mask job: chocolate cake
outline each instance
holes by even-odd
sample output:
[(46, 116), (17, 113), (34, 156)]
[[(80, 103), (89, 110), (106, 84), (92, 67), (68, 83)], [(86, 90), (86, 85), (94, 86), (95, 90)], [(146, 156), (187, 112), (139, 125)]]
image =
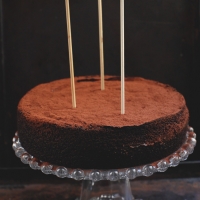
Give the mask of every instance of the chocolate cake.
[(106, 90), (100, 91), (100, 78), (97, 76), (89, 76), (87, 77), (76, 77), (75, 79), (77, 106), (76, 110), (72, 108), (70, 79), (57, 80), (52, 82), (39, 85), (28, 92), (21, 100), (18, 106), (18, 132), (21, 143), (28, 153), (41, 160), (55, 165), (64, 166), (70, 168), (95, 169), (107, 169), (131, 167), (150, 163), (156, 161), (169, 155), (178, 149), (184, 143), (186, 136), (186, 130), (188, 126), (189, 115), (187, 107), (183, 96), (170, 86), (154, 81), (141, 78), (125, 78), (125, 105), (126, 111), (124, 115), (121, 115), (120, 108), (120, 81), (118, 77), (106, 76), (105, 81)]

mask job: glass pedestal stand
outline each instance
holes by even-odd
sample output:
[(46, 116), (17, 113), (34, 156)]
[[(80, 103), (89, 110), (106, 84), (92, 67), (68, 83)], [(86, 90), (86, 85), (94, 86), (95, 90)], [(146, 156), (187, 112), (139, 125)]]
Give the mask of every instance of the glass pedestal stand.
[(76, 200), (121, 200), (137, 200), (133, 197), (130, 185), (130, 182), (128, 178), (124, 179), (123, 179), (116, 181), (103, 181), (95, 182), (88, 180), (83, 180), (82, 185), (80, 199), (78, 197)]
[[(81, 193), (80, 200), (113, 200), (111, 199), (120, 200), (134, 200), (131, 190), (129, 180), (135, 179), (136, 177), (143, 176), (150, 176), (156, 172), (164, 172), (170, 167), (174, 167), (178, 165), (180, 161), (185, 161), (193, 151), (196, 144), (196, 135), (192, 127), (188, 127), (186, 134), (186, 141), (177, 151), (170, 155), (160, 160), (146, 165), (128, 168), (120, 169), (98, 170), (94, 169), (88, 170), (67, 168), (62, 166), (57, 166), (40, 160), (30, 155), (21, 145), (20, 140), (17, 132), (13, 139), (13, 148), (17, 157), (19, 157), (24, 164), (29, 164), (30, 167), (35, 170), (41, 170), (45, 174), (51, 174), (55, 175), (60, 178), (71, 178), (77, 180), (83, 180)], [(100, 186), (97, 184), (103, 184)]]

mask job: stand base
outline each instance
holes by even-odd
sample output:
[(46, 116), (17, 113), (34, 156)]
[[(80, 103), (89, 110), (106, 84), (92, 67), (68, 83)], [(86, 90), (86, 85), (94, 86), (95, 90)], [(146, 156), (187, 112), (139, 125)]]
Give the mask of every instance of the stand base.
[(133, 196), (131, 191), (130, 182), (128, 178), (114, 182), (112, 181), (104, 181), (94, 182), (86, 180), (85, 179), (82, 183), (82, 186), (80, 200), (136, 200)]

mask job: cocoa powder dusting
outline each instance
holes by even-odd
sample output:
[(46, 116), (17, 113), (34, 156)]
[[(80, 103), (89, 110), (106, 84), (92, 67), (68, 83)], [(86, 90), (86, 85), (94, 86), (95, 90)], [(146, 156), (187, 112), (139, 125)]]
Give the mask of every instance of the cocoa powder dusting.
[(153, 81), (140, 78), (127, 78), (125, 81), (125, 115), (121, 115), (120, 106), (120, 81), (110, 76), (106, 76), (104, 92), (100, 90), (100, 78), (97, 76), (88, 77), (76, 77), (75, 81), (77, 108), (73, 110), (72, 106), (70, 82), (70, 79), (64, 79), (37, 86), (27, 93), (21, 100), (17, 108), (22, 111), (26, 111), (26, 117), (43, 122), (49, 122), (57, 124), (61, 126), (66, 126), (88, 128), (97, 128), (103, 126), (121, 127), (126, 126), (138, 126), (157, 119), (171, 115), (180, 111), (185, 105), (185, 101), (183, 96), (170, 86)]

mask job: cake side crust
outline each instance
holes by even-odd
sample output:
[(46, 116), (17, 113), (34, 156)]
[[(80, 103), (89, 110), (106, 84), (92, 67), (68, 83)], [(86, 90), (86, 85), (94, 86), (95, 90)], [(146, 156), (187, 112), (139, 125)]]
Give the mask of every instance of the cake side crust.
[[(100, 168), (103, 169), (122, 168), (136, 166), (149, 163), (160, 159), (172, 153), (180, 147), (185, 140), (186, 136), (187, 122), (185, 125), (179, 132), (175, 132), (176, 127), (170, 129), (170, 131), (174, 131), (173, 137), (167, 137), (169, 129), (167, 130), (161, 129), (161, 131), (155, 131), (159, 128), (164, 127), (162, 122), (155, 124), (149, 124), (144, 127), (128, 127), (115, 130), (106, 127), (103, 131), (84, 131), (80, 129), (62, 128), (52, 124), (41, 124), (37, 122), (37, 127), (32, 121), (29, 125), (26, 120), (26, 123), (21, 123), (19, 135), (22, 146), (32, 155), (41, 160), (54, 164), (71, 168), (91, 169), (92, 168), (96, 169)], [(164, 124), (170, 127), (170, 123), (174, 123), (174, 120), (167, 122)], [(155, 130), (148, 134), (149, 130)], [(23, 117), (19, 118), (23, 121)]]

